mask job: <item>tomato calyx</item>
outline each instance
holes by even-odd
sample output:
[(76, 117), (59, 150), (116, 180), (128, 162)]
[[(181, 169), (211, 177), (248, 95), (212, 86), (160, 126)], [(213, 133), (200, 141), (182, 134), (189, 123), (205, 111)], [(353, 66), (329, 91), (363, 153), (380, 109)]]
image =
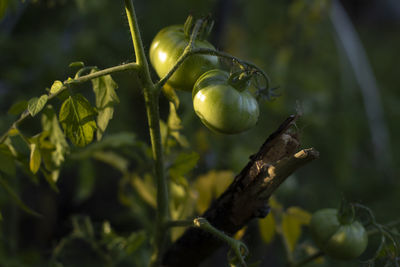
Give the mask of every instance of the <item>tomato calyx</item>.
[(338, 217), (338, 221), (343, 225), (347, 224), (351, 224), (354, 222), (355, 218), (355, 212), (354, 205), (350, 203), (345, 199), (342, 199), (340, 207), (337, 215)]
[(253, 78), (253, 73), (252, 73), (248, 71), (240, 71), (230, 74), (230, 75), (227, 83), (240, 92), (244, 91), (249, 88), (251, 81), (252, 76)]
[[(196, 39), (201, 40), (199, 41), (206, 40), (211, 33), (214, 23), (210, 16), (208, 16), (202, 19), (202, 23), (200, 28)], [(193, 16), (189, 15), (186, 20), (183, 27), (183, 30), (186, 38), (190, 39), (192, 33), (196, 22)]]

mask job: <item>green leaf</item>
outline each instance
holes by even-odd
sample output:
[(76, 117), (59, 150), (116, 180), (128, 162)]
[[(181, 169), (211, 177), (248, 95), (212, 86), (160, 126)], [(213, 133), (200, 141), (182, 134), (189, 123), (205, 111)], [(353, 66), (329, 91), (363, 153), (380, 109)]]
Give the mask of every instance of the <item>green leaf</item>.
[(155, 187), (151, 184), (147, 183), (143, 180), (136, 174), (132, 174), (130, 182), (133, 187), (137, 192), (141, 198), (151, 206), (155, 208), (157, 207), (156, 198), (156, 191)]
[(136, 138), (134, 133), (125, 132), (105, 136), (102, 140), (95, 143), (89, 145), (84, 149), (79, 151), (79, 153), (74, 154), (71, 156), (75, 159), (80, 159), (87, 158), (93, 155), (95, 152), (100, 151), (107, 149), (117, 149), (123, 147), (133, 146), (136, 145)]
[(74, 67), (84, 67), (84, 62), (80, 61), (75, 61), (77, 62), (73, 62), (69, 64), (69, 67), (73, 68)]
[[(55, 149), (49, 150), (44, 150), (43, 148), (42, 154), (46, 168), (50, 171), (52, 171), (60, 168), (65, 159), (65, 156), (68, 152), (69, 148), (65, 135), (60, 126), (55, 112), (52, 106), (48, 106), (43, 113), (41, 122), (42, 124), (43, 131), (48, 132), (49, 142), (54, 145)], [(47, 153), (49, 161), (46, 161), (44, 156)]]
[(11, 176), (15, 176), (16, 172), (16, 168), (13, 155), (12, 154), (9, 148), (4, 144), (0, 144), (0, 172), (2, 172), (7, 175)]
[(28, 102), (28, 110), (32, 117), (33, 117), (41, 111), (44, 107), (47, 102), (48, 98), (48, 96), (44, 94), (39, 98), (36, 97), (31, 99)]
[(97, 127), (94, 119), (96, 115), (96, 112), (87, 99), (78, 93), (77, 95), (71, 96), (65, 100), (61, 107), (59, 115), (59, 119), (64, 131), (73, 144), (82, 147), (88, 145), (93, 139), (95, 131)]
[(298, 222), (302, 225), (307, 225), (310, 223), (312, 215), (311, 213), (299, 207), (293, 206), (294, 207), (289, 207), (286, 211), (286, 213), (293, 217), (295, 217)]
[(183, 147), (189, 147), (189, 143), (186, 138), (186, 137), (180, 134), (180, 131), (183, 127), (181, 123), (181, 120), (178, 115), (176, 111), (176, 108), (174, 104), (170, 102), (170, 110), (167, 125), (169, 130), (169, 134)]
[(9, 108), (8, 113), (8, 114), (13, 115), (18, 115), (22, 113), (28, 106), (28, 102), (26, 100), (22, 100), (15, 103)]
[[(113, 116), (114, 108), (113, 106), (119, 102), (118, 96), (115, 91), (118, 87), (110, 75), (107, 75), (91, 80), (96, 101), (96, 107), (98, 112), (97, 121), (97, 140), (100, 140), (107, 127), (109, 122)], [(92, 70), (91, 73), (96, 72), (96, 70)]]
[(293, 252), (300, 236), (301, 234), (301, 223), (294, 217), (286, 213), (285, 212), (282, 216), (282, 234), (287, 245), (290, 251)]
[(286, 243), (288, 246), (291, 252), (293, 252), (301, 234), (301, 227), (310, 223), (311, 217), (310, 213), (298, 207), (289, 207), (282, 215), (282, 233)]
[(169, 170), (170, 175), (173, 180), (178, 181), (182, 179), (179, 179), (193, 169), (196, 165), (199, 159), (199, 155), (195, 152), (187, 153), (185, 153), (184, 152), (179, 154), (172, 165)]
[(23, 210), (29, 214), (39, 217), (43, 216), (42, 215), (36, 212), (31, 209), (20, 199), (18, 195), (12, 188), (4, 178), (0, 175), (0, 184), (14, 200), (19, 207)]
[(171, 104), (172, 102), (174, 106), (177, 110), (179, 107), (180, 101), (178, 96), (175, 91), (170, 85), (167, 84), (163, 86), (162, 91), (164, 95), (170, 102)]
[(40, 167), (41, 163), (41, 155), (38, 142), (37, 138), (36, 140), (34, 139), (32, 143), (30, 145), (30, 158), (29, 165), (30, 169), (33, 174), (36, 174)]
[(93, 164), (91, 160), (86, 159), (86, 160), (81, 161), (79, 165), (79, 177), (77, 183), (75, 197), (75, 201), (79, 203), (83, 202), (84, 201), (90, 197), (94, 189), (95, 181), (95, 172)]
[(45, 171), (43, 171), (43, 175), (44, 174), (46, 180), (50, 186), (55, 192), (59, 193), (59, 190), (56, 184), (56, 183), (58, 179), (60, 170), (59, 169), (55, 169), (57, 170), (54, 170), (49, 173)]
[(125, 250), (128, 255), (131, 254), (141, 247), (148, 238), (146, 235), (146, 232), (142, 230), (143, 231), (134, 232), (128, 236), (128, 237), (126, 240), (126, 245)]
[(98, 151), (93, 154), (94, 158), (98, 160), (106, 163), (110, 165), (123, 173), (125, 173), (128, 171), (129, 161), (123, 157), (113, 152), (108, 152)]
[(276, 233), (276, 225), (275, 220), (272, 213), (268, 214), (264, 219), (260, 219), (258, 222), (259, 224), (259, 228), (261, 236), (264, 242), (269, 243), (272, 241)]
[(62, 82), (58, 80), (55, 80), (50, 89), (50, 94), (55, 94), (59, 92), (63, 87), (64, 86)]

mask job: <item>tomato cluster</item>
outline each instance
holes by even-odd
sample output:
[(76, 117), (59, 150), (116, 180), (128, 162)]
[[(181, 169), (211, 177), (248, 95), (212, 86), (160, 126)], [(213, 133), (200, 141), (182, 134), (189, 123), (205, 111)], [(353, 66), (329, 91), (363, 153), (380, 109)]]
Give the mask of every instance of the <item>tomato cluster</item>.
[(368, 243), (368, 238), (366, 230), (361, 223), (353, 219), (347, 221), (341, 220), (337, 209), (322, 209), (313, 214), (310, 224), (310, 228), (312, 237), (317, 246), (325, 253), (333, 258), (344, 260), (348, 260), (356, 258), (362, 254), (366, 248)]
[[(218, 58), (212, 55), (195, 54), (186, 59), (177, 69), (167, 82), (170, 87), (185, 91), (192, 92), (193, 105), (196, 113), (205, 126), (218, 133), (231, 134), (239, 133), (247, 130), (254, 126), (258, 120), (259, 110), (258, 103), (249, 90), (251, 88), (250, 81), (251, 75), (244, 75), (232, 74), (220, 69)], [(150, 47), (150, 61), (156, 72), (160, 78), (164, 77), (174, 66), (190, 41), (191, 29), (193, 25), (192, 20), (188, 19), (185, 25), (177, 25), (169, 26), (163, 29), (155, 36)], [(200, 48), (216, 49), (205, 38), (210, 29), (203, 26), (193, 44), (193, 49)]]

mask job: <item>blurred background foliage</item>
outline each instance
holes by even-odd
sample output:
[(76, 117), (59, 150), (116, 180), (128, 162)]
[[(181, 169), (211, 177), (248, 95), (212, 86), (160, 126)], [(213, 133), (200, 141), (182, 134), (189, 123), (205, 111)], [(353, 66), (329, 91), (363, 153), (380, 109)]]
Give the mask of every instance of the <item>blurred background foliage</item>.
[[(181, 104), (177, 111), (182, 127), (179, 138), (170, 138), (167, 159), (170, 169), (172, 198), (171, 209), (173, 218), (183, 218), (204, 211), (207, 205), (245, 165), (250, 155), (256, 152), (264, 140), (290, 114), (300, 111), (303, 115), (297, 126), (304, 147), (316, 147), (322, 157), (290, 177), (275, 194), (276, 200), (285, 207), (298, 206), (310, 212), (326, 207), (337, 207), (342, 196), (369, 206), (381, 223), (399, 219), (400, 200), (399, 195), (400, 138), (400, 104), (398, 65), (400, 61), (400, 3), (393, 0), (360, 0), (342, 1), (368, 58), (381, 100), (367, 98), (355, 76), (356, 68), (351, 63), (333, 26), (331, 8), (333, 2), (326, 0), (290, 0), (281, 1), (209, 0), (199, 1), (177, 0), (134, 1), (146, 50), (157, 32), (167, 25), (183, 23), (189, 13), (199, 16), (212, 14), (216, 24), (210, 41), (219, 49), (257, 64), (270, 75), (273, 87), (279, 87), (280, 97), (271, 102), (262, 102), (259, 124), (245, 133), (233, 136), (216, 135), (205, 128), (194, 114), (190, 94), (178, 92)], [(148, 147), (149, 139), (142, 93), (132, 72), (112, 75), (119, 87), (117, 93), (121, 99), (106, 134), (121, 141), (119, 146), (112, 141), (110, 146), (73, 150), (62, 169), (58, 184), (59, 192), (54, 192), (41, 176), (34, 177), (17, 168), (16, 177), (6, 177), (14, 190), (29, 207), (43, 215), (37, 218), (22, 211), (0, 186), (0, 210), (3, 218), (0, 224), (0, 266), (109, 266), (112, 262), (117, 266), (142, 266), (149, 255), (149, 235), (154, 214), (154, 198)], [(17, 117), (6, 113), (13, 103), (40, 95), (56, 80), (63, 80), (75, 73), (68, 66), (73, 60), (104, 68), (135, 60), (122, 1), (92, 0), (38, 0), (34, 1), (0, 0), (0, 129), (2, 134)], [(262, 242), (257, 222), (249, 224), (244, 237), (252, 252), (252, 258), (263, 266), (284, 266), (285, 251), (279, 238), (271, 238), (271, 243)], [(369, 101), (377, 104), (384, 114), (378, 123), (370, 120), (367, 111)], [(25, 121), (21, 128), (28, 136), (40, 132), (38, 118)], [(345, 263), (325, 259), (314, 266), (357, 266), (359, 262)], [(169, 103), (163, 96), (160, 101), (162, 119), (168, 125)], [(219, 266), (223, 254), (218, 253), (204, 266)], [(306, 228), (300, 245), (312, 251)], [(373, 130), (383, 132), (389, 139), (373, 140)], [(179, 229), (173, 231), (173, 239), (181, 233)], [(56, 100), (51, 103), (58, 109), (61, 103)], [(82, 93), (89, 84), (81, 85)], [(264, 240), (269, 238), (263, 229)]]

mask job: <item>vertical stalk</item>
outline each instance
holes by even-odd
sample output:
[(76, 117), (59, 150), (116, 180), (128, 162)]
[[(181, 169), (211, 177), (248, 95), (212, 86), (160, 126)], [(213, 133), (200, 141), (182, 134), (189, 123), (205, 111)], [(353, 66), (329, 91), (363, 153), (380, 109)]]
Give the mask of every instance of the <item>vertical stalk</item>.
[(151, 266), (159, 266), (167, 238), (168, 231), (166, 226), (169, 219), (168, 200), (168, 189), (164, 171), (164, 166), (162, 144), (160, 131), (159, 104), (159, 94), (160, 90), (157, 89), (151, 79), (147, 58), (146, 58), (133, 5), (132, 0), (124, 0), (125, 4), (125, 8), (129, 24), (136, 57), (136, 61), (139, 67), (138, 72), (138, 76), (142, 86), (143, 86), (143, 90), (150, 134), (156, 179), (157, 189), (157, 213), (154, 238), (154, 246), (153, 255), (151, 261)]

